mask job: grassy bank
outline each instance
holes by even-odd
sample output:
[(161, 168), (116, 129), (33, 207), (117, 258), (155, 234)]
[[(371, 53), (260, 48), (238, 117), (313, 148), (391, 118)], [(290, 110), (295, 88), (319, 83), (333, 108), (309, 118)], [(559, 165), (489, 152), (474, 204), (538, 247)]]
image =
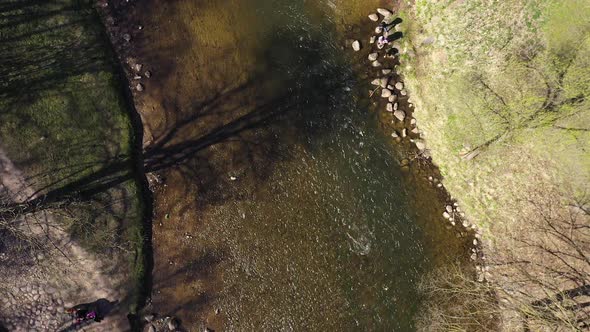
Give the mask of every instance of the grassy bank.
[(63, 0), (59, 1), (4, 1), (0, 5), (0, 142), (14, 162), (26, 175), (28, 184), (37, 190), (37, 196), (60, 203), (57, 213), (73, 237), (87, 249), (105, 259), (119, 262), (118, 273), (134, 276), (126, 282), (135, 284), (137, 279), (143, 278), (145, 270), (142, 248), (144, 243), (142, 190), (133, 171), (136, 162), (132, 152), (135, 139), (130, 121), (129, 110), (123, 94), (124, 87), (117, 72), (115, 60), (92, 1)]
[[(432, 1), (418, 0), (404, 8), (405, 51), (402, 57), (402, 70), (413, 101), (417, 108), (415, 115), (433, 156), (445, 177), (445, 186), (462, 204), (468, 217), (486, 230), (484, 243), (492, 257), (488, 279), (496, 284), (506, 309), (503, 323), (508, 329), (541, 321), (540, 326), (574, 326), (587, 319), (587, 313), (571, 309), (579, 305), (577, 296), (566, 297), (570, 304), (555, 300), (554, 295), (587, 284), (590, 265), (587, 259), (588, 185), (590, 178), (590, 100), (590, 3), (583, 0), (553, 1), (517, 0)], [(539, 309), (535, 301), (550, 298), (550, 313)]]

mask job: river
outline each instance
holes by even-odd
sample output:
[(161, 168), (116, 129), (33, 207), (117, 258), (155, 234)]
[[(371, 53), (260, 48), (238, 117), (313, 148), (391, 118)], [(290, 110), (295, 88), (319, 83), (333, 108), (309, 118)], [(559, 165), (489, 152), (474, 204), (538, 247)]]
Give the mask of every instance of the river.
[(399, 165), (406, 153), (389, 136), (377, 112), (366, 97), (369, 86), (363, 78), (369, 65), (351, 50), (348, 39), (368, 36), (369, 22), (366, 17), (381, 1), (304, 1), (279, 0), (217, 1), (148, 1), (135, 7), (132, 17), (144, 27), (136, 36), (136, 57), (154, 76), (144, 82), (146, 89), (137, 99), (137, 107), (144, 121), (147, 170), (159, 175), (154, 196), (154, 285), (151, 310), (179, 316), (186, 328), (208, 326), (218, 330), (373, 330), (414, 331), (414, 320), (422, 302), (416, 286), (421, 277), (436, 267), (465, 257), (468, 245), (443, 223), (441, 213), (448, 197), (428, 182), (424, 170), (404, 169)]

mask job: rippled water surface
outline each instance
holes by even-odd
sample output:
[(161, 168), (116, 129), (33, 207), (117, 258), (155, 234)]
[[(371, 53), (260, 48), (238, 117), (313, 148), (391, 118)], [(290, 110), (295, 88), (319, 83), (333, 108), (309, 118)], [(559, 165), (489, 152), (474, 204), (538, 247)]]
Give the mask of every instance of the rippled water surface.
[[(180, 315), (188, 324), (202, 319), (225, 330), (301, 330), (309, 328), (325, 331), (356, 329), (410, 331), (421, 299), (415, 287), (419, 278), (446, 257), (454, 255), (462, 248), (440, 223), (440, 195), (399, 166), (400, 155), (380, 125), (366, 98), (367, 83), (356, 77), (366, 68), (345, 44), (345, 38), (362, 33), (355, 24), (368, 21), (365, 15), (380, 2), (252, 0), (155, 3), (149, 15), (154, 31), (146, 37), (148, 61), (159, 62), (167, 75), (157, 83), (149, 83), (143, 107), (153, 113), (145, 118), (154, 128), (154, 141), (171, 116), (200, 119), (178, 130), (173, 142), (198, 142), (203, 136), (212, 142), (179, 167), (162, 171), (168, 185), (156, 193), (156, 218), (154, 229), (156, 263), (154, 305)], [(211, 107), (201, 105), (212, 96), (220, 96)]]
[[(226, 204), (213, 210), (218, 222), (202, 236), (222, 236), (228, 240), (235, 263), (227, 273), (225, 283), (234, 287), (224, 289), (225, 305), (230, 308), (233, 327), (264, 326), (269, 329), (308, 326), (348, 328), (355, 326), (408, 329), (419, 300), (414, 285), (418, 278), (429, 266), (422, 232), (415, 222), (416, 214), (411, 211), (408, 195), (400, 179), (402, 175), (388, 143), (378, 132), (372, 118), (354, 115), (358, 110), (338, 109), (326, 131), (330, 135), (306, 136), (300, 147), (281, 142), (292, 160), (283, 162), (251, 199)], [(314, 119), (308, 119), (306, 125), (313, 125)]]

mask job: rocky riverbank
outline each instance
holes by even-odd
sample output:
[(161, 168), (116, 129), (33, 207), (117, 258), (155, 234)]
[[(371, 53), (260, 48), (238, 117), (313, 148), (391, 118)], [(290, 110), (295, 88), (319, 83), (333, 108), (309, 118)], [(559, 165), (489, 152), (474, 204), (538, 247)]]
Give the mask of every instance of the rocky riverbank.
[(368, 91), (369, 97), (373, 99), (373, 106), (377, 112), (381, 112), (380, 117), (397, 146), (403, 150), (408, 157), (400, 160), (401, 166), (409, 171), (415, 172), (428, 179), (429, 183), (439, 189), (446, 197), (447, 204), (440, 207), (442, 219), (455, 230), (458, 236), (472, 238), (472, 246), (467, 254), (475, 264), (477, 275), (477, 279), (481, 282), (485, 281), (487, 271), (486, 258), (481, 246), (482, 229), (467, 219), (464, 212), (460, 208), (456, 199), (452, 198), (444, 186), (440, 173), (433, 163), (430, 150), (427, 146), (424, 133), (419, 130), (417, 121), (414, 117), (415, 107), (408, 92), (405, 88), (402, 75), (396, 69), (405, 64), (400, 59), (407, 54), (408, 49), (401, 46), (401, 41), (403, 37), (403, 19), (394, 14), (394, 9), (376, 8), (375, 12), (367, 15), (367, 24), (377, 24), (371, 34), (363, 38), (350, 41), (350, 46), (354, 52), (361, 52), (366, 55), (368, 71), (367, 80), (374, 88)]

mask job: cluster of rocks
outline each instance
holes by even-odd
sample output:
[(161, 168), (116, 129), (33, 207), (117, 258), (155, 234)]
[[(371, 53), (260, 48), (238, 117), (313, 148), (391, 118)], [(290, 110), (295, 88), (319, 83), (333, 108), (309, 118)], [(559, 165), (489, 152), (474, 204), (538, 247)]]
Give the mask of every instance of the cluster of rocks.
[[(376, 35), (371, 35), (368, 41), (371, 46), (368, 52), (367, 59), (370, 64), (370, 68), (376, 73), (370, 83), (375, 87), (369, 91), (369, 96), (377, 99), (376, 104), (392, 115), (392, 125), (394, 130), (391, 135), (398, 143), (405, 139), (413, 143), (421, 156), (429, 158), (430, 154), (423, 139), (424, 134), (417, 128), (416, 119), (412, 117), (413, 104), (409, 97), (404, 83), (394, 69), (399, 63), (399, 56), (406, 53), (395, 41), (403, 36), (399, 24), (403, 21), (394, 15), (392, 11), (379, 7), (376, 12), (368, 15), (370, 21), (379, 23), (375, 30)], [(461, 227), (456, 236), (460, 237), (470, 233), (474, 233), (474, 238), (470, 247), (470, 258), (476, 262), (476, 268), (479, 282), (489, 279), (489, 267), (485, 265), (485, 257), (481, 249), (481, 229), (468, 221), (456, 202), (447, 203), (442, 214), (444, 219), (449, 222), (448, 228)], [(364, 48), (360, 40), (354, 40), (351, 45), (354, 51), (359, 52)], [(444, 190), (443, 184), (439, 180), (429, 175), (428, 180), (433, 185)], [(409, 168), (410, 160), (404, 158), (401, 162), (402, 170)]]
[[(490, 279), (489, 266), (485, 265), (486, 258), (482, 250), (481, 241), (483, 231), (474, 224), (469, 222), (464, 213), (457, 202), (453, 202), (446, 205), (442, 215), (445, 220), (449, 222), (451, 227), (456, 227), (454, 226), (462, 227), (464, 231), (468, 231), (473, 232), (474, 237), (471, 246), (469, 254), (470, 254), (470, 259), (476, 263), (476, 269), (478, 281), (482, 282)], [(442, 188), (442, 183), (432, 177), (428, 177), (429, 181), (436, 184), (437, 187)], [(458, 233), (463, 235), (463, 232)]]
[(130, 79), (129, 82), (135, 82), (131, 84), (136, 91), (140, 92), (144, 91), (145, 87), (144, 83), (141, 82), (143, 78), (149, 79), (152, 75), (151, 70), (143, 70), (144, 68), (143, 64), (137, 62), (136, 59), (130, 57), (125, 60), (129, 68), (128, 71), (128, 75)]
[(22, 283), (24, 284), (14, 286), (9, 290), (0, 290), (0, 313), (2, 316), (0, 320), (5, 327), (10, 331), (57, 331), (59, 327), (71, 320), (69, 315), (65, 311), (64, 303), (61, 295), (56, 288), (43, 286), (35, 283)]
[[(178, 331), (186, 331), (181, 326), (181, 322), (178, 318), (171, 316), (165, 316), (159, 317), (159, 314), (153, 313), (144, 316), (145, 325), (144, 326), (143, 331), (148, 332)], [(214, 330), (207, 327), (202, 327), (203, 332), (214, 332)], [(217, 315), (219, 313), (219, 309), (215, 311)]]
[[(152, 71), (145, 68), (143, 64), (139, 63), (133, 58), (124, 56), (130, 53), (129, 47), (132, 43), (135, 35), (141, 32), (145, 27), (140, 24), (134, 24), (129, 26), (125, 20), (125, 24), (120, 24), (116, 18), (116, 11), (114, 6), (109, 6), (109, 1), (105, 0), (99, 0), (98, 5), (103, 15), (103, 21), (112, 43), (116, 49), (118, 54), (127, 65), (125, 70), (132, 89), (138, 92), (145, 91), (145, 85), (142, 81), (143, 78), (149, 79), (152, 75)], [(127, 0), (119, 2), (119, 7), (133, 5)]]
[(159, 317), (155, 314), (149, 314), (144, 316), (144, 321), (145, 319), (146, 324), (143, 330), (147, 332), (170, 331), (181, 331), (180, 320), (174, 317), (170, 316)]
[[(367, 58), (371, 67), (375, 72), (371, 84), (376, 87), (369, 91), (369, 96), (377, 99), (377, 104), (392, 115), (392, 122), (394, 129), (392, 136), (397, 142), (407, 138), (410, 142), (414, 143), (420, 154), (428, 155), (425, 143), (420, 137), (421, 133), (417, 128), (416, 121), (412, 116), (413, 105), (410, 100), (404, 84), (394, 69), (399, 62), (399, 55), (404, 52), (396, 41), (403, 36), (400, 26), (402, 19), (394, 15), (392, 11), (382, 8), (377, 8), (376, 13), (369, 14), (368, 18), (373, 22), (380, 22), (374, 31), (375, 35), (370, 36), (368, 41), (371, 46)], [(353, 40), (352, 45), (353, 51), (360, 51), (363, 47), (361, 40)]]

